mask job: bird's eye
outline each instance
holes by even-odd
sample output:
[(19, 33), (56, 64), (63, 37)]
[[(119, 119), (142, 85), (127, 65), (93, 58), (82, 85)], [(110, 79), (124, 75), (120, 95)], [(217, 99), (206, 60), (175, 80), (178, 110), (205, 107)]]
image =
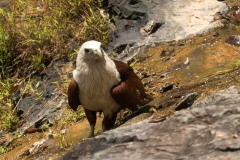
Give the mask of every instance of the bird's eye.
[(85, 53), (88, 53), (86, 54), (90, 53), (91, 50), (89, 49), (85, 49)]

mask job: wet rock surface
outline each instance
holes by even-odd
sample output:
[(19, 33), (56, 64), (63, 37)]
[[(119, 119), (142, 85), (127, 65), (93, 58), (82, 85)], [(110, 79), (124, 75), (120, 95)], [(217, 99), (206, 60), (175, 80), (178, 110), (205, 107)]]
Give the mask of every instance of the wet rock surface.
[(109, 52), (114, 52), (115, 56), (125, 61), (129, 60), (138, 53), (147, 48), (166, 41), (178, 40), (185, 38), (191, 34), (195, 35), (203, 33), (222, 24), (219, 20), (214, 20), (214, 15), (218, 12), (222, 12), (227, 11), (227, 6), (222, 2), (214, 0), (205, 0), (201, 1), (195, 0), (194, 1), (190, 0), (155, 0), (151, 1), (143, 0), (110, 0), (104, 1), (104, 5), (110, 16), (113, 26), (112, 25), (113, 31), (110, 38), (111, 42), (109, 46)]
[(119, 159), (120, 156), (123, 159), (207, 159), (211, 160), (216, 159), (226, 159), (237, 160), (240, 155), (240, 131), (239, 127), (240, 117), (240, 87), (233, 86), (228, 89), (216, 93), (202, 100), (196, 101), (190, 109), (177, 112), (165, 120), (157, 123), (149, 123), (151, 118), (135, 124), (119, 128), (106, 132), (101, 135), (94, 138), (84, 140), (63, 157), (61, 158), (62, 160), (85, 159)]

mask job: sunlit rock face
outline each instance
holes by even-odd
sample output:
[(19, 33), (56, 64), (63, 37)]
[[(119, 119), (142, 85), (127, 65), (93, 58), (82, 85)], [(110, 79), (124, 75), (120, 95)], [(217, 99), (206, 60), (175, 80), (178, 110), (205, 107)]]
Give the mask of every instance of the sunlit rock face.
[(105, 7), (110, 15), (114, 30), (112, 33), (110, 40), (112, 41), (109, 46), (109, 49), (114, 51), (118, 57), (126, 61), (130, 59), (142, 49), (147, 46), (154, 46), (154, 45), (165, 41), (169, 41), (183, 39), (189, 36), (203, 33), (208, 31), (208, 30), (222, 25), (221, 20), (214, 20), (214, 15), (218, 12), (222, 12), (227, 11), (227, 7), (225, 3), (214, 0), (154, 0), (150, 1), (146, 0), (109, 0), (104, 3)]
[(238, 160), (240, 156), (240, 129), (239, 125), (240, 117), (240, 87), (233, 86), (225, 90), (216, 93), (204, 99), (197, 100), (189, 110), (182, 110), (174, 114), (164, 121), (156, 123), (150, 123), (151, 118), (138, 123), (123, 127), (118, 128), (102, 134), (94, 138), (84, 140), (63, 157), (62, 160), (87, 159), (103, 159), (107, 160), (118, 159), (170, 159), (195, 159), (202, 160), (225, 159)]

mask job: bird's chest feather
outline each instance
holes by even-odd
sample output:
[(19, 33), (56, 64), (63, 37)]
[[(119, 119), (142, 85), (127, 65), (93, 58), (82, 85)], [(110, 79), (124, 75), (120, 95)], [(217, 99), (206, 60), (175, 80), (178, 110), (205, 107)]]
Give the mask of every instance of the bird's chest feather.
[(79, 95), (80, 100), (84, 108), (91, 110), (97, 111), (98, 110), (110, 110), (115, 108), (118, 107), (118, 106), (111, 96), (110, 92), (112, 87), (117, 84), (120, 80), (120, 76), (118, 72), (117, 71), (115, 66), (95, 66), (90, 68), (88, 67), (84, 68), (83, 67), (81, 71), (75, 71), (74, 78), (77, 82), (80, 90)]

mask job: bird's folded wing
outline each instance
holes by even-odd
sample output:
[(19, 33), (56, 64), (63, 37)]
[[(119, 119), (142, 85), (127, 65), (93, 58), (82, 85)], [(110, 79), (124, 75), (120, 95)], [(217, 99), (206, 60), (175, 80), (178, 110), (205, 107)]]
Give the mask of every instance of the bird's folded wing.
[(146, 97), (146, 94), (142, 83), (138, 76), (135, 74), (133, 69), (129, 65), (119, 61), (114, 60), (116, 67), (119, 73), (121, 78), (121, 82), (113, 87), (111, 91), (111, 94), (114, 100), (123, 108), (128, 108), (131, 110), (137, 110), (137, 106), (140, 105), (141, 105), (141, 101)]
[(71, 81), (68, 88), (68, 103), (70, 107), (74, 110), (76, 110), (78, 107), (78, 105), (81, 105), (79, 98), (79, 89), (78, 85), (74, 79), (71, 79)]

